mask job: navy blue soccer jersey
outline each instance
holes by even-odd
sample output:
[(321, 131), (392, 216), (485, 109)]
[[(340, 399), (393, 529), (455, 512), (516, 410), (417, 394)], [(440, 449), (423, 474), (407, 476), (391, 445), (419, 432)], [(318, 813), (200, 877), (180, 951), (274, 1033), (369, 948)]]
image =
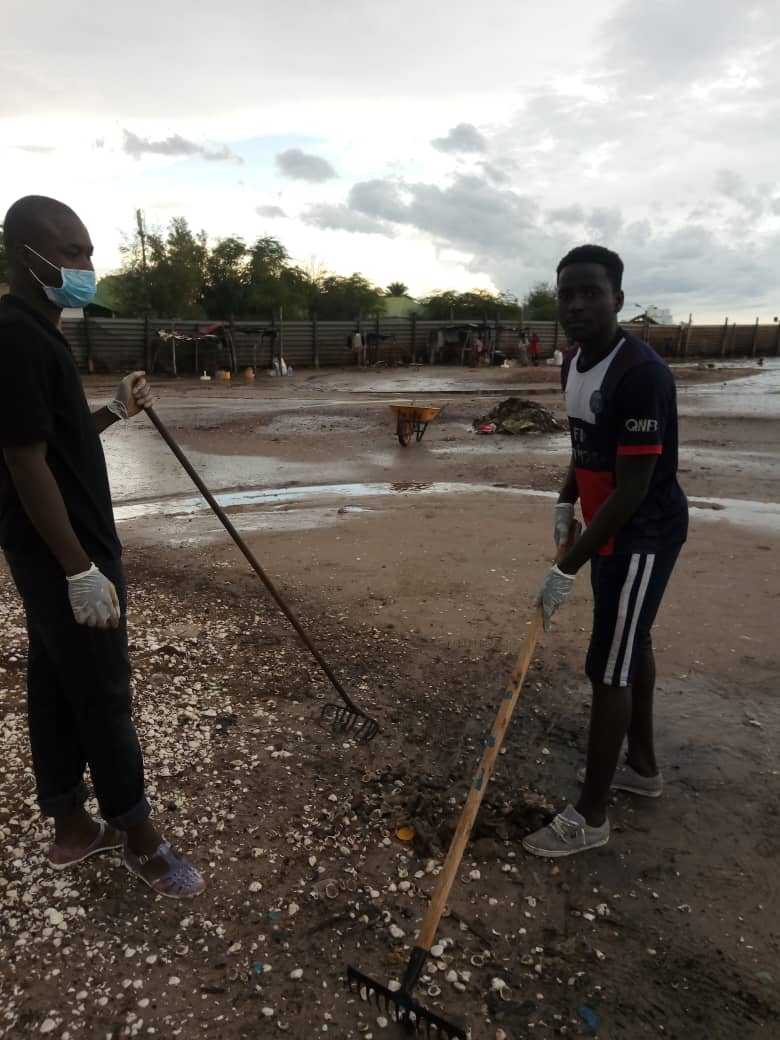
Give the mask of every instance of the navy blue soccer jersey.
[(658, 459), (647, 495), (630, 521), (600, 551), (600, 555), (631, 553), (651, 553), (686, 541), (688, 518), (687, 500), (677, 480), (678, 448), (676, 393), (673, 375), (665, 362), (649, 345), (620, 329), (615, 347), (605, 358), (586, 370), (579, 347), (569, 352), (563, 362), (562, 379), (571, 434), (574, 467), (584, 521), (588, 524), (615, 487), (616, 460), (619, 455), (658, 455)]

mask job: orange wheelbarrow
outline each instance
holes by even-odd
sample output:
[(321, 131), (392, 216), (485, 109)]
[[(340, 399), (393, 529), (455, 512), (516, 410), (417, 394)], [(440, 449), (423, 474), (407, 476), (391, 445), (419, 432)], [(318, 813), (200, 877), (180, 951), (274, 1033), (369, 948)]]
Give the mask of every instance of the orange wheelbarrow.
[(422, 439), (427, 426), (441, 411), (440, 407), (390, 404), (390, 407), (396, 417), (396, 431), (399, 442), (403, 446), (408, 446), (414, 436), (418, 442)]

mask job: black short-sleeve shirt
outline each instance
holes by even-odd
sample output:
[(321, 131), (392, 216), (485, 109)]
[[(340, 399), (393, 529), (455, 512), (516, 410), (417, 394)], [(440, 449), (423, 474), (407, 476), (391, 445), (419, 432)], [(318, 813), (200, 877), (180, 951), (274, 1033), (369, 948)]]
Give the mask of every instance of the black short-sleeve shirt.
[(646, 343), (620, 329), (612, 352), (589, 368), (583, 367), (584, 359), (579, 348), (569, 353), (563, 362), (562, 377), (572, 442), (573, 461), (583, 516), (588, 524), (614, 489), (617, 456), (650, 454), (658, 457), (647, 494), (631, 520), (600, 551), (599, 555), (650, 553), (685, 542), (689, 517), (687, 500), (677, 480), (678, 444), (676, 393), (673, 375), (662, 358)]
[(20, 503), (1, 450), (45, 441), (47, 445), (47, 461), (62, 494), (75, 533), (86, 553), (94, 559), (115, 559), (121, 555), (121, 547), (115, 527), (107, 471), (102, 446), (69, 345), (61, 333), (16, 296), (0, 298), (0, 545), (14, 553), (39, 552), (44, 546)]

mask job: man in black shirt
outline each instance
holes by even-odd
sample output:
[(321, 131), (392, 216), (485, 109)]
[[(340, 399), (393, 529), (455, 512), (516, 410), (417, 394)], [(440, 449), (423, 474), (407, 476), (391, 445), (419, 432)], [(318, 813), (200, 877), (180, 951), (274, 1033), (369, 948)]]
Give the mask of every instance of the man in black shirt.
[[(157, 893), (174, 898), (192, 897), (204, 890), (205, 882), (193, 865), (175, 853), (153, 825), (144, 791), (143, 758), (131, 716), (130, 669), (127, 646), (125, 585), (100, 433), (119, 418), (128, 419), (152, 401), (143, 372), (135, 372), (123, 379), (111, 404), (91, 414), (70, 349), (58, 328), (62, 307), (86, 307), (95, 293), (90, 235), (75, 213), (57, 200), (32, 195), (16, 202), (5, 217), (4, 238), (11, 278), (11, 294), (0, 300), (0, 544), (25, 607), (28, 631), (28, 720), (39, 805), (43, 813), (54, 818), (55, 836), (47, 857), (52, 868), (63, 869), (109, 848), (122, 848), (126, 866)], [(103, 819), (93, 819), (85, 810), (84, 772), (88, 765)]]

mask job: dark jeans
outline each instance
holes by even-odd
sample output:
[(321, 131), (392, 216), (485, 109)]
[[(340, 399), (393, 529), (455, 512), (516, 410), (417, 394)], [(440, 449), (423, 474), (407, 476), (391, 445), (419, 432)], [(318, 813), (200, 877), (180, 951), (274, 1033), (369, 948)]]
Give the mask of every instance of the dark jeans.
[(124, 830), (142, 823), (151, 810), (145, 796), (142, 752), (131, 716), (130, 665), (127, 646), (126, 611), (126, 590), (121, 560), (95, 561), (105, 576), (115, 584), (123, 613), (118, 629), (92, 629), (76, 623), (68, 599), (66, 578), (54, 558), (43, 552), (28, 555), (5, 552), (9, 567), (25, 606), (29, 639), (27, 684), (29, 730), (39, 806), (45, 816), (58, 816), (78, 810), (89, 795), (83, 779), (87, 765), (102, 815), (111, 825)]

